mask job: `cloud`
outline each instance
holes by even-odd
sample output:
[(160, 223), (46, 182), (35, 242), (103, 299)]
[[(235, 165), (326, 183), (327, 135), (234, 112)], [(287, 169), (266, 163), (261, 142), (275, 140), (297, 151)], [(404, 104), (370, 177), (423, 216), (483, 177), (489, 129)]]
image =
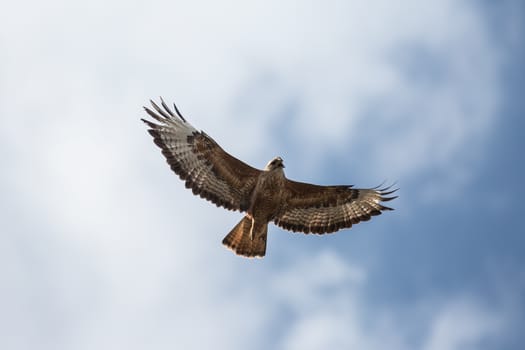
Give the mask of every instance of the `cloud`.
[(513, 324), (514, 318), (509, 312), (504, 300), (507, 296), (498, 294), (490, 305), (486, 301), (480, 300), (474, 295), (461, 293), (417, 300), (402, 307), (396, 305), (372, 306), (366, 303), (366, 272), (357, 265), (349, 263), (332, 251), (324, 251), (314, 256), (301, 259), (275, 277), (274, 281), (279, 288), (274, 291), (281, 303), (278, 309), (291, 308), (291, 316), (286, 322), (284, 336), (279, 343), (279, 348), (288, 349), (344, 349), (349, 348), (372, 349), (384, 349), (386, 343), (389, 349), (447, 349), (482, 348), (482, 344), (501, 338), (504, 330)]
[[(123, 9), (115, 1), (72, 5), (56, 1), (32, 14), (24, 13), (23, 22), (9, 20), (3, 25), (18, 35), (3, 38), (10, 48), (16, 48), (17, 55), (9, 54), (5, 60), (5, 74), (23, 94), (7, 91), (6, 97), (18, 110), (4, 106), (6, 114), (25, 113), (28, 117), (38, 112), (23, 101), (30, 101), (44, 111), (56, 109), (54, 105), (59, 100), (66, 106), (74, 102), (84, 106), (111, 96), (113, 100), (131, 107), (121, 111), (134, 116), (132, 108), (151, 95), (164, 95), (169, 100), (175, 97), (197, 127), (203, 127), (233, 153), (261, 166), (276, 153), (287, 152), (281, 148), (265, 151), (277, 128), (288, 129), (292, 149), (300, 149), (309, 155), (310, 162), (297, 162), (294, 167), (313, 171), (326, 154), (336, 152), (354, 169), (357, 162), (377, 176), (374, 184), (385, 177), (409, 180), (425, 172), (438, 172), (441, 183), (463, 185), (471, 175), (470, 165), (478, 154), (470, 150), (480, 148), (495, 118), (501, 95), (498, 78), (504, 56), (489, 33), (480, 9), (450, 1), (421, 4), (416, 1), (406, 1), (395, 6), (383, 1), (372, 1), (363, 6), (353, 2), (333, 1), (317, 6), (307, 6), (295, 1), (282, 2), (274, 6), (266, 2), (185, 3), (174, 11), (161, 2), (147, 7), (133, 3)], [(231, 123), (236, 123), (239, 136), (238, 142), (230, 142)], [(292, 115), (281, 114), (291, 102), (296, 105)], [(25, 75), (13, 75), (19, 65), (24, 65)], [(52, 90), (45, 85), (53, 81)], [(14, 14), (24, 9), (15, 7)], [(250, 137), (256, 130), (258, 137)]]
[[(475, 344), (509, 323), (506, 312), (491, 309), (474, 297), (452, 295), (445, 301), (418, 306), (405, 313), (393, 308), (378, 309), (364, 294), (369, 272), (366, 267), (334, 252), (330, 246), (312, 255), (296, 253), (291, 247), (269, 247), (270, 255), (265, 261), (245, 261), (220, 248), (220, 240), (240, 218), (196, 198), (171, 173), (141, 125), (141, 105), (157, 94), (176, 101), (192, 123), (208, 132), (231, 153), (260, 168), (274, 155), (287, 151), (287, 170), (300, 180), (317, 182), (328, 175), (344, 181), (351, 167), (356, 179), (365, 178), (373, 184), (385, 177), (416, 182), (414, 193), (432, 181), (434, 185), (416, 201), (448, 195), (434, 190), (449, 185), (452, 192), (470, 180), (471, 166), (493, 123), (501, 92), (498, 80), (502, 56), (480, 11), (464, 3), (407, 1), (394, 5), (388, 1), (357, 2), (331, 1), (306, 6), (300, 1), (154, 2), (146, 3), (113, 1), (69, 2), (14, 3), (0, 15), (0, 75), (0, 138), (2, 206), (0, 244), (0, 273), (4, 277), (0, 291), (0, 338), (4, 348), (136, 348), (267, 348), (273, 345), (287, 349), (346, 348), (382, 349), (387, 342), (391, 349), (424, 348), (429, 350)], [(424, 322), (422, 339), (414, 340), (411, 330), (421, 318)], [(346, 171), (340, 174), (325, 174), (327, 161)]]
[(503, 315), (494, 314), (487, 306), (476, 305), (471, 299), (460, 300), (449, 301), (443, 308), (437, 312), (432, 322), (430, 334), (424, 347), (425, 350), (456, 350), (468, 348), (479, 348), (483, 343), (491, 338), (500, 334), (504, 324)]

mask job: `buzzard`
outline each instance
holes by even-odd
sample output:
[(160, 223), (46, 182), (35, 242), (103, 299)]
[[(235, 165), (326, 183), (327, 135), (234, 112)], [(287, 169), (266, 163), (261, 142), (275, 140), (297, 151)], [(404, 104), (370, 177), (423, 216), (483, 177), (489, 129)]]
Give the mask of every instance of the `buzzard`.
[(154, 110), (144, 107), (145, 111), (160, 124), (142, 119), (147, 125), (154, 142), (161, 150), (171, 168), (195, 194), (229, 210), (236, 210), (246, 213), (239, 223), (226, 235), (222, 242), (227, 247), (237, 254), (246, 257), (264, 257), (266, 250), (268, 223), (272, 221), (281, 228), (295, 232), (320, 234), (331, 233), (369, 219), (385, 210), (393, 210), (381, 203), (397, 198), (389, 195), (396, 191), (385, 188), (355, 189), (351, 185), (323, 186), (289, 180), (285, 176), (283, 159), (279, 157), (273, 158), (263, 170), (256, 169), (227, 153), (207, 134), (194, 128), (181, 114), (176, 106), (171, 110), (161, 98), (161, 108), (155, 102), (150, 101)]

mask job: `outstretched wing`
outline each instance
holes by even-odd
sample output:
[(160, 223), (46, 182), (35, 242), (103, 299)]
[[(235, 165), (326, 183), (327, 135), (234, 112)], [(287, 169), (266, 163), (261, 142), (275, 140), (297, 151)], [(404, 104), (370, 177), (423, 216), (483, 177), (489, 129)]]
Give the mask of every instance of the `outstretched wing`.
[(344, 228), (348, 228), (361, 221), (366, 221), (385, 210), (393, 210), (381, 204), (397, 197), (387, 197), (395, 191), (389, 188), (355, 189), (350, 186), (321, 186), (287, 180), (284, 197), (286, 198), (283, 208), (274, 219), (275, 224), (287, 230), (297, 232), (321, 234), (334, 232)]
[(185, 183), (187, 188), (191, 188), (193, 193), (229, 210), (238, 210), (243, 211), (247, 210), (250, 197), (260, 171), (235, 158), (223, 150), (212, 138), (202, 131), (197, 130), (187, 122), (174, 104), (175, 113), (161, 100), (162, 108), (150, 100), (154, 110), (144, 107), (145, 111), (161, 124), (156, 124), (147, 120), (141, 119), (150, 127), (148, 131), (153, 137), (155, 143), (161, 150), (171, 168)]

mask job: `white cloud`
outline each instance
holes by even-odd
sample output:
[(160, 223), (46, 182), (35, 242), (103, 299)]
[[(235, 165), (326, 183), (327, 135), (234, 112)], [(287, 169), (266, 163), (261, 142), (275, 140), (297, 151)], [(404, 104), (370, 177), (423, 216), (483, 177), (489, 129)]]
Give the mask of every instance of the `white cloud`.
[[(197, 128), (204, 128), (229, 151), (259, 167), (282, 149), (276, 136), (281, 128), (294, 130), (284, 142), (308, 155), (294, 160), (294, 167), (314, 171), (325, 153), (337, 151), (372, 170), (377, 179), (415, 177), (421, 172), (448, 169), (476, 156), (466, 146), (481, 143), (492, 121), (499, 100), (498, 71), (502, 52), (496, 52), (481, 16), (472, 8), (453, 1), (392, 3), (388, 1), (357, 2), (331, 1), (306, 6), (300, 1), (150, 2), (91, 1), (86, 2), (46, 1), (13, 2), (0, 16), (0, 119), (0, 152), (5, 166), (0, 174), (4, 226), (0, 235), (0, 272), (4, 281), (0, 290), (0, 339), (4, 348), (213, 348), (251, 348), (275, 342), (287, 349), (355, 347), (381, 350), (386, 338), (394, 349), (406, 346), (406, 329), (396, 322), (397, 312), (386, 309), (370, 327), (363, 323), (366, 298), (360, 293), (367, 280), (366, 270), (327, 250), (311, 257), (291, 253), (280, 266), (268, 261), (245, 261), (234, 257), (218, 243), (241, 216), (223, 211), (192, 196), (170, 172), (137, 118), (144, 116), (139, 107), (156, 94), (177, 102)], [(427, 350), (476, 342), (502, 318), (479, 305), (453, 301), (438, 309), (425, 344)], [(272, 324), (283, 324), (281, 307), (290, 311), (292, 321), (274, 342)], [(460, 168), (441, 181), (468, 181), (468, 169)], [(466, 328), (447, 326), (455, 318), (479, 321)], [(289, 118), (281, 112), (292, 100), (296, 113)]]
[[(99, 100), (104, 111), (112, 101), (128, 106), (127, 115), (135, 115), (146, 97), (160, 95), (176, 99), (198, 127), (206, 128), (232, 152), (261, 166), (277, 152), (284, 153), (286, 149), (267, 151), (267, 141), (276, 133), (268, 127), (292, 123), (290, 139), (310, 155), (311, 163), (304, 160), (295, 164), (308, 163), (312, 170), (326, 152), (340, 151), (347, 162), (364, 164), (380, 181), (384, 178), (408, 179), (426, 171), (439, 171), (443, 182), (463, 184), (470, 173), (468, 165), (487, 133), (500, 99), (498, 75), (503, 55), (487, 31), (486, 24), (477, 9), (454, 1), (429, 2), (406, 1), (395, 6), (386, 1), (358, 2), (331, 1), (313, 7), (296, 1), (270, 3), (261, 1), (191, 2), (170, 5), (162, 2), (143, 5), (139, 3), (95, 2), (87, 4), (56, 1), (45, 7), (35, 4), (35, 11), (27, 14), (23, 5), (14, 6), (12, 15), (6, 16), (4, 43), (9, 48), (4, 63), (6, 100), (14, 107), (4, 107), (7, 115), (26, 114), (28, 118), (36, 112), (48, 119), (47, 111), (57, 111), (57, 103), (68, 105), (73, 101), (83, 107)], [(278, 111), (292, 98), (298, 104), (297, 115), (285, 123)], [(259, 83), (261, 75), (273, 77), (265, 92), (255, 88), (253, 97), (242, 90), (252, 82)], [(241, 136), (238, 143), (229, 140), (233, 122)], [(235, 108), (240, 96), (252, 102), (251, 107)], [(356, 153), (364, 146), (369, 154)], [(458, 174), (448, 173), (450, 168), (459, 169)], [(28, 101), (42, 109), (30, 108)]]
[[(470, 348), (482, 348), (483, 343), (504, 336), (502, 331), (514, 322), (514, 318), (502, 302), (506, 295), (497, 295), (492, 306), (472, 295), (449, 295), (445, 297), (416, 300), (411, 304), (400, 306), (371, 307), (362, 301), (366, 299), (366, 273), (357, 266), (349, 264), (332, 252), (323, 252), (315, 256), (302, 259), (276, 277), (275, 281), (279, 287), (275, 294), (284, 300), (283, 304), (292, 309), (294, 317), (286, 323), (287, 330), (279, 348), (288, 349), (345, 349), (349, 348), (370, 349), (384, 349), (386, 343), (389, 349), (418, 349), (433, 350), (437, 349), (450, 350)], [(414, 335), (414, 329), (419, 329), (418, 334)]]
[(438, 311), (432, 323), (430, 335), (424, 347), (425, 350), (455, 350), (481, 347), (483, 343), (491, 338), (500, 334), (504, 323), (503, 315), (494, 314), (487, 306), (476, 305), (471, 299), (462, 300), (460, 299), (451, 301)]

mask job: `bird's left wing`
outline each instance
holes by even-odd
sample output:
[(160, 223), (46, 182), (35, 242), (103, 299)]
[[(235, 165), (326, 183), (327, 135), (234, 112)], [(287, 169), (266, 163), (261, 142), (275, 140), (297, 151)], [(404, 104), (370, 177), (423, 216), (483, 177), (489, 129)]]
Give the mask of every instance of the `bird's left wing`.
[(187, 188), (191, 188), (193, 193), (227, 209), (245, 211), (248, 205), (251, 194), (261, 171), (248, 165), (227, 153), (209, 136), (202, 131), (197, 130), (187, 122), (174, 104), (174, 112), (161, 100), (162, 108), (150, 100), (154, 110), (144, 107), (145, 111), (161, 124), (155, 123), (142, 119), (149, 127), (148, 131), (152, 136), (156, 145), (161, 148), (162, 152), (171, 168), (185, 183)]
[(281, 210), (274, 219), (275, 224), (285, 229), (296, 232), (321, 234), (334, 232), (343, 228), (349, 228), (356, 223), (369, 220), (372, 216), (379, 215), (383, 210), (393, 210), (381, 203), (396, 198), (387, 196), (395, 191), (388, 188), (355, 189), (350, 186), (322, 186), (287, 180), (284, 195), (285, 200)]

